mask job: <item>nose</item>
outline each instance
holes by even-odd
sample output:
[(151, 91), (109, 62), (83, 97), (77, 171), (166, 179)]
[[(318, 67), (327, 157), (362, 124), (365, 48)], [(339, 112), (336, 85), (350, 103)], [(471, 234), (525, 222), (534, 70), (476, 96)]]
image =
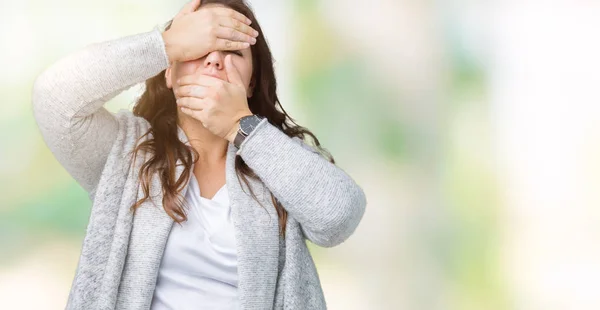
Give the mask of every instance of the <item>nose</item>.
[(223, 61), (224, 63), (223, 55), (224, 54), (219, 51), (213, 51), (207, 55), (205, 60), (204, 63), (205, 68), (208, 68), (212, 66), (219, 70), (223, 69)]

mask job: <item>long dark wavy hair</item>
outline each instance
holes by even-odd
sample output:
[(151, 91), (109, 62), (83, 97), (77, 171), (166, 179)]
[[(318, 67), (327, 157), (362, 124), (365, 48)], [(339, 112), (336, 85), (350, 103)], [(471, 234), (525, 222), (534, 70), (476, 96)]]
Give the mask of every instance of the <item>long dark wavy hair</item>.
[[(164, 70), (146, 81), (144, 92), (133, 108), (133, 114), (145, 118), (152, 126), (138, 141), (151, 134), (148, 139), (136, 146), (132, 153), (134, 162), (139, 151), (150, 152), (153, 156), (141, 166), (139, 177), (145, 196), (139, 200), (131, 207), (134, 212), (150, 195), (149, 184), (153, 173), (159, 173), (162, 186), (164, 211), (176, 222), (180, 223), (187, 220), (185, 202), (181, 192), (191, 177), (192, 165), (198, 161), (199, 155), (192, 147), (181, 142), (178, 137), (178, 118), (176, 100), (173, 90), (167, 87)], [(316, 149), (331, 162), (336, 163), (330, 153), (321, 146), (316, 136), (307, 129), (299, 125), (286, 112), (279, 101), (276, 90), (277, 86), (271, 53), (259, 24), (249, 6), (242, 0), (203, 0), (201, 6), (209, 4), (220, 4), (242, 13), (252, 21), (252, 27), (260, 33), (255, 44), (251, 46), (254, 69), (252, 79), (254, 90), (251, 98), (248, 98), (249, 107), (252, 113), (266, 117), (270, 123), (280, 129), (289, 137), (298, 137), (305, 141), (307, 136), (311, 136)], [(238, 179), (242, 178), (251, 192), (252, 197), (258, 201), (248, 182), (248, 178), (260, 179), (248, 166), (240, 156), (236, 155), (235, 168)], [(271, 199), (279, 217), (279, 232), (284, 238), (288, 213), (271, 192)], [(176, 164), (180, 158), (185, 167), (179, 179), (175, 180)], [(165, 31), (171, 28), (172, 19), (166, 23)]]

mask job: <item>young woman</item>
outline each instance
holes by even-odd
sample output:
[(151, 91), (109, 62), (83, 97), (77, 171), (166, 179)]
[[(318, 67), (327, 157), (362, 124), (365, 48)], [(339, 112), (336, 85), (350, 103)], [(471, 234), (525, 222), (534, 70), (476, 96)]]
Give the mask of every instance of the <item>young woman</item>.
[[(306, 239), (320, 246), (331, 247), (342, 243), (354, 232), (364, 213), (366, 201), (363, 191), (330, 157), (310, 131), (296, 124), (279, 103), (271, 54), (255, 16), (242, 0), (203, 1), (195, 0), (186, 5), (165, 28), (90, 45), (55, 62), (36, 79), (33, 92), (34, 115), (46, 143), (61, 164), (88, 193), (93, 204), (81, 255), (67, 305), (69, 309), (325, 309), (326, 305), (315, 265), (306, 245)], [(147, 87), (133, 109), (110, 113), (102, 105), (122, 91), (143, 81)], [(303, 142), (310, 135), (316, 147)]]

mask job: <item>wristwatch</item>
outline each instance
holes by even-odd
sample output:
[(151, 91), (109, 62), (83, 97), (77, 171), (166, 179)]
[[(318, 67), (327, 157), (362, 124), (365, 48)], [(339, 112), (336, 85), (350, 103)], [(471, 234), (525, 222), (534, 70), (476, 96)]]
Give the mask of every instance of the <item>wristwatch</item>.
[(256, 127), (261, 121), (264, 117), (254, 114), (252, 115), (245, 116), (240, 119), (239, 128), (233, 142), (233, 143), (238, 149), (242, 143), (245, 139)]

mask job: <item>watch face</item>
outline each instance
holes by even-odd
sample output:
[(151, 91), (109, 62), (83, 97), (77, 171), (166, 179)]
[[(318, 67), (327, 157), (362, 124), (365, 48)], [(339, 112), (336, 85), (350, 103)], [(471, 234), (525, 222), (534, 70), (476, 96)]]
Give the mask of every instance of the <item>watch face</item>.
[(261, 120), (262, 119), (255, 115), (250, 115), (252, 116), (243, 117), (240, 121), (240, 129), (246, 136), (250, 133), (251, 133)]

